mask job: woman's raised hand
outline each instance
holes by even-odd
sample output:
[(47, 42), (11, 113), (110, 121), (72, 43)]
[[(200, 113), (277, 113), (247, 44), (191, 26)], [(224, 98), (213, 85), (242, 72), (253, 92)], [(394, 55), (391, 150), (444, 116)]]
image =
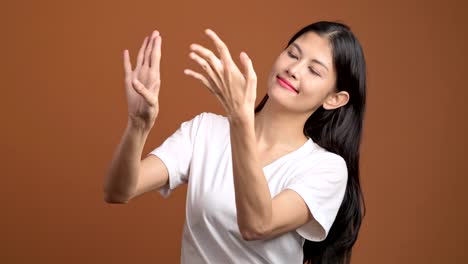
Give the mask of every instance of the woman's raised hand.
[(160, 87), (160, 69), (161, 47), (162, 39), (158, 31), (155, 30), (149, 39), (145, 38), (137, 56), (136, 67), (132, 70), (132, 66), (128, 49), (124, 51), (125, 86), (128, 105), (128, 110), (129, 120), (132, 124), (140, 126), (146, 129), (150, 129), (153, 125), (159, 113), (159, 103), (158, 99)]
[(240, 53), (240, 59), (243, 66), (243, 73), (234, 62), (230, 54), (228, 47), (214, 31), (208, 29), (204, 31), (213, 42), (219, 54), (219, 58), (210, 50), (198, 44), (192, 44), (190, 47), (191, 51), (189, 55), (205, 71), (205, 75), (189, 69), (185, 69), (184, 73), (199, 80), (216, 96), (223, 106), (229, 119), (236, 118), (247, 118), (252, 119), (254, 116), (254, 109), (256, 97), (257, 77), (253, 67), (252, 62), (245, 52)]

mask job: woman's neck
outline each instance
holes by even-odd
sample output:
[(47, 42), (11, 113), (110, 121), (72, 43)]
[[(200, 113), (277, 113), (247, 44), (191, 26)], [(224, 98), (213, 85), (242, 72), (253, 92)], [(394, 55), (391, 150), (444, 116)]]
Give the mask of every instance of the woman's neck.
[(279, 148), (284, 149), (296, 149), (304, 144), (308, 138), (303, 133), (304, 124), (308, 117), (306, 114), (302, 115), (296, 113), (284, 111), (284, 109), (280, 110), (274, 107), (270, 104), (271, 98), (265, 104), (261, 111), (255, 114), (255, 130), (257, 142), (260, 149), (275, 149)]

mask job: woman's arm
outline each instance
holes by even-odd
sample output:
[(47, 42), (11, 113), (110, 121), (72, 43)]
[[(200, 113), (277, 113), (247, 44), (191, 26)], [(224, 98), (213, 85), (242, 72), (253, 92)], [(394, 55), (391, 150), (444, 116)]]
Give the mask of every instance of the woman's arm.
[[(137, 190), (139, 178), (142, 151), (149, 132), (154, 124), (159, 112), (160, 69), (161, 47), (161, 37), (156, 29), (150, 37), (145, 38), (137, 56), (137, 61), (133, 70), (128, 49), (124, 51), (125, 88), (128, 106), (128, 123), (122, 139), (116, 150), (105, 178), (104, 185), (105, 201), (111, 203), (127, 203), (133, 196)], [(151, 180), (143, 179), (143, 185), (151, 184)], [(154, 176), (156, 181), (162, 177), (162, 172)], [(146, 161), (144, 168), (149, 168)], [(162, 171), (162, 167), (159, 163), (158, 168)]]
[(104, 181), (104, 200), (109, 203), (127, 203), (134, 192), (137, 184), (143, 148), (150, 130), (129, 121), (120, 143), (115, 152)]
[(272, 218), (272, 203), (271, 194), (260, 163), (257, 152), (257, 146), (255, 134), (254, 121), (252, 118), (235, 117), (237, 118), (230, 118), (230, 129), (233, 167), (233, 172), (236, 202), (238, 226), (244, 239), (251, 240), (266, 232), (270, 225), (270, 221)]
[(211, 92), (217, 96), (226, 111), (230, 124), (230, 131), (232, 152), (237, 218), (239, 229), (244, 239), (248, 240), (257, 238), (269, 228), (272, 214), (272, 200), (268, 185), (263, 173), (257, 154), (256, 139), (254, 125), (254, 110), (256, 94), (257, 78), (251, 60), (244, 51), (239, 55), (244, 68), (244, 73), (241, 72), (234, 62), (225, 43), (212, 30), (206, 29), (205, 33), (212, 39), (221, 57), (216, 57), (212, 51), (198, 44), (192, 44), (190, 47), (192, 51), (189, 55), (195, 61), (206, 71), (208, 78), (199, 73), (189, 69), (183, 71), (188, 75), (200, 80)]

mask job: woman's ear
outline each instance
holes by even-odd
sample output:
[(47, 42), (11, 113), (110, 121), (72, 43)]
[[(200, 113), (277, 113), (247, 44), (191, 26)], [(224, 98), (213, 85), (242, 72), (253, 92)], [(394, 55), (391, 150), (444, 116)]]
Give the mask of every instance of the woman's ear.
[(349, 100), (349, 96), (348, 92), (344, 91), (339, 91), (341, 92), (331, 94), (327, 97), (323, 104), (323, 108), (327, 110), (332, 110), (340, 107), (344, 105), (346, 105)]

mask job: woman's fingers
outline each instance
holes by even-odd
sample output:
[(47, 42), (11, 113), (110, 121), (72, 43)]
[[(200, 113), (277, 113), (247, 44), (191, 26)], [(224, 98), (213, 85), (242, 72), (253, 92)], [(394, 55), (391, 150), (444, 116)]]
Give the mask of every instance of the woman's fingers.
[(254, 69), (252, 61), (245, 52), (240, 53), (240, 58), (244, 67), (244, 74), (246, 82), (246, 89), (248, 97), (249, 102), (255, 104), (256, 94), (257, 81), (257, 77)]
[(137, 61), (135, 69), (137, 70), (138, 69), (142, 66), (144, 58), (144, 52), (147, 45), (148, 39), (148, 37), (145, 37), (145, 38), (137, 56)]
[(198, 54), (203, 58), (209, 62), (214, 69), (218, 69), (221, 70), (222, 68), (222, 63), (215, 55), (212, 51), (198, 44), (192, 44), (190, 47), (192, 51), (196, 52)]
[(221, 95), (220, 97), (219, 90), (214, 86), (216, 86), (213, 82), (205, 77), (201, 74), (197, 72), (193, 71), (189, 69), (185, 69), (184, 72), (184, 74), (194, 77), (196, 79), (200, 80), (209, 90), (209, 91), (217, 97), (218, 97), (221, 102), (224, 103), (224, 99)]
[(219, 79), (219, 74), (214, 72), (210, 64), (203, 58), (196, 53), (194, 52), (190, 52), (189, 56), (203, 68), (206, 72), (210, 78), (216, 85), (216, 86), (221, 88), (220, 85), (220, 83), (222, 79)]
[(161, 49), (162, 39), (161, 35), (159, 35), (155, 38), (154, 45), (154, 46), (151, 53), (151, 63), (150, 68), (152, 68), (153, 69), (155, 73), (159, 73), (160, 69)]
[(215, 74), (218, 79), (218, 80), (222, 80), (223, 69), (223, 65), (222, 63), (215, 55), (211, 50), (207, 49), (202, 46), (198, 44), (194, 44), (190, 45), (191, 50), (193, 51), (202, 58), (209, 63)]
[(231, 67), (234, 63), (230, 54), (229, 50), (227, 46), (220, 38), (215, 32), (209, 29), (206, 29), (205, 32), (213, 41), (220, 55), (222, 61), (225, 63), (226, 67)]
[(131, 63), (130, 59), (129, 52), (128, 50), (124, 50), (124, 69), (126, 78), (130, 78), (131, 76), (132, 69), (131, 68)]
[(241, 52), (240, 57), (242, 63), (244, 68), (244, 75), (246, 79), (246, 81), (250, 83), (254, 82), (256, 83), (257, 78), (256, 74), (254, 70), (252, 61), (249, 57), (245, 52)]
[(193, 71), (189, 69), (185, 69), (184, 72), (187, 75), (194, 77), (196, 79), (200, 80), (209, 90), (213, 92), (213, 89), (210, 82), (201, 74), (197, 72)]
[(143, 65), (147, 65), (149, 68), (151, 65), (150, 57), (152, 52), (152, 51), (154, 48), (154, 42), (155, 38), (159, 35), (159, 32), (155, 30), (155, 31), (152, 32), (150, 39), (145, 50), (145, 54), (144, 58)]

